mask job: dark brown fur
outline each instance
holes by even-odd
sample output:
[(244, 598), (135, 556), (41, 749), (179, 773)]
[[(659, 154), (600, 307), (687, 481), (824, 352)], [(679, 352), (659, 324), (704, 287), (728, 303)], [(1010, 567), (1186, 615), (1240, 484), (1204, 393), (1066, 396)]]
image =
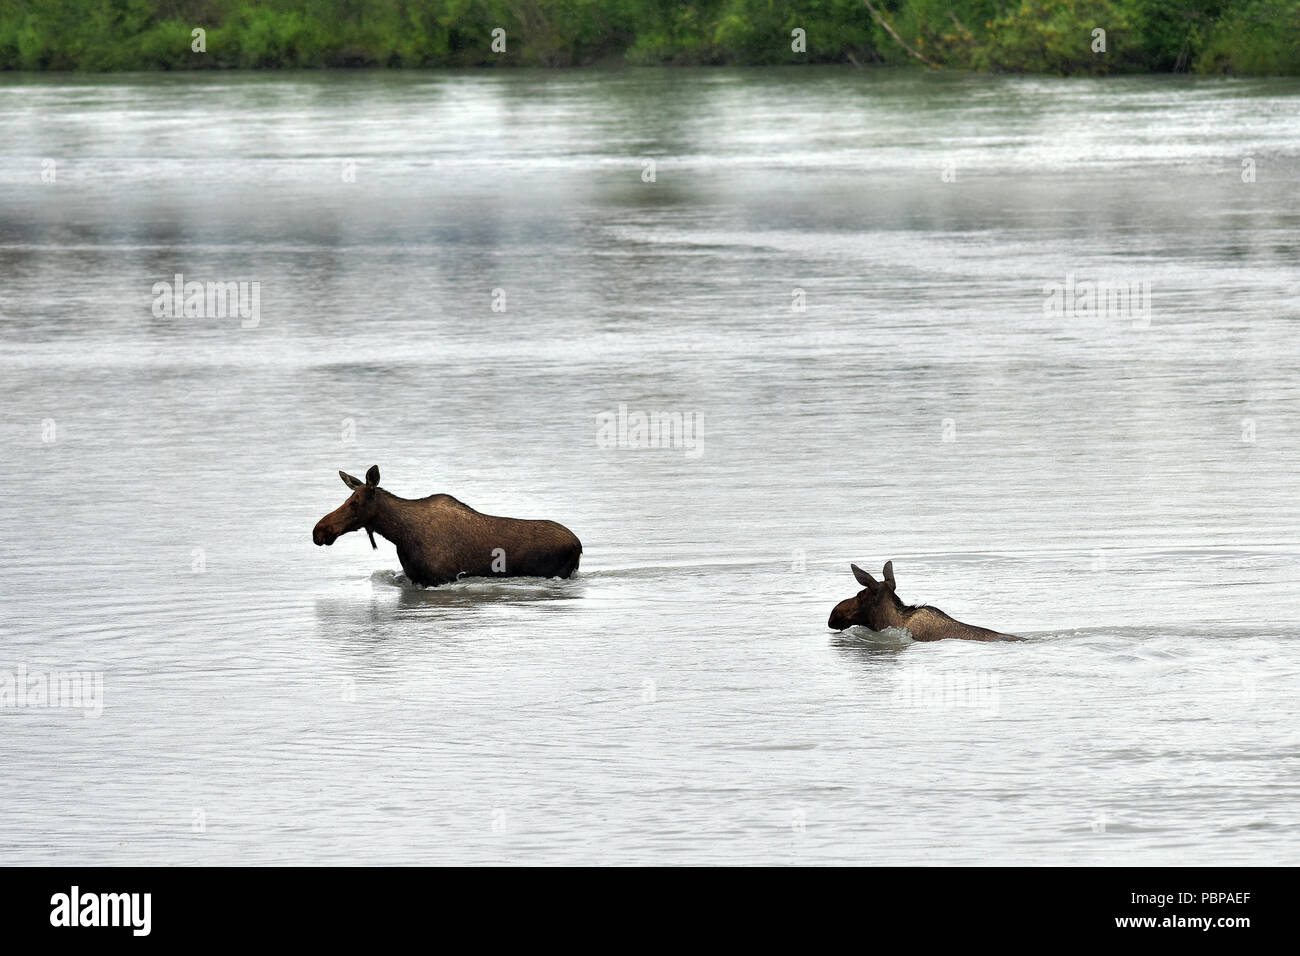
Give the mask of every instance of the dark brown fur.
[(857, 625), (879, 632), (890, 627), (907, 629), (916, 641), (933, 641), (943, 639), (957, 639), (977, 641), (1020, 641), (1024, 639), (960, 622), (935, 607), (905, 605), (896, 595), (892, 561), (888, 561), (883, 568), (884, 580), (877, 582), (872, 576), (855, 565), (850, 565), (855, 577), (865, 588), (855, 596), (841, 602), (833, 609), (827, 625), (836, 631)]
[(467, 576), (513, 577), (528, 576), (569, 578), (577, 568), (583, 547), (574, 533), (554, 521), (517, 519), (483, 514), (448, 495), (439, 493), (419, 500), (402, 499), (378, 487), (379, 473), (377, 466), (370, 467), (364, 483), (340, 471), (340, 476), (353, 493), (339, 508), (320, 519), (312, 534), (316, 545), (330, 545), (341, 535), (364, 527), (376, 548), (373, 536), (376, 532), (395, 544), (402, 568), (413, 584), (438, 585)]

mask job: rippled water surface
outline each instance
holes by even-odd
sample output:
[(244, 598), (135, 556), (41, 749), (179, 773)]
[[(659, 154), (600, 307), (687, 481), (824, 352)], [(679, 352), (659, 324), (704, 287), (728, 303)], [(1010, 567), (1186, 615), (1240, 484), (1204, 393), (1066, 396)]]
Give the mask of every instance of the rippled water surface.
[[(1300, 371), (1300, 84), (1283, 80), (1025, 79), (787, 69), (722, 71), (0, 78), (0, 480), (0, 863), (802, 863), (1299, 863)], [(311, 527), (347, 495), (336, 474), (376, 464), (395, 495), (447, 492), (486, 512), (561, 520), (584, 541), (582, 571), (571, 581), (471, 581), (427, 591), (404, 581), (392, 545), (357, 534), (314, 548)], [(874, 570), (893, 558), (902, 598), (1029, 638), (1025, 644), (912, 643), (899, 632), (828, 631), (830, 606), (856, 591), (849, 562)], [(258, 321), (155, 314), (153, 286), (181, 272), (187, 280), (259, 282)], [(606, 447), (597, 418), (621, 407), (703, 423), (690, 447)], [(55, 670), (102, 675), (102, 716), (17, 701), (17, 684)], [(1050, 284), (1135, 282), (1138, 308), (1046, 309)]]

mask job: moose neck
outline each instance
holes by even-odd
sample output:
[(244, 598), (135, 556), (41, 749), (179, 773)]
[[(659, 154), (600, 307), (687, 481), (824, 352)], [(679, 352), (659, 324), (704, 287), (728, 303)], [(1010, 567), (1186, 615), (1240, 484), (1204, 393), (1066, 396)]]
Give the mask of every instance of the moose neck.
[(400, 552), (408, 546), (409, 530), (409, 522), (404, 519), (403, 512), (406, 501), (381, 489), (376, 489), (375, 509), (372, 518), (365, 525), (366, 529), (380, 535), (395, 544)]
[(899, 628), (906, 627), (908, 621), (914, 612), (914, 609), (908, 608), (897, 603), (897, 599), (883, 601), (879, 610), (882, 626), (876, 630), (882, 630), (886, 627), (895, 627)]

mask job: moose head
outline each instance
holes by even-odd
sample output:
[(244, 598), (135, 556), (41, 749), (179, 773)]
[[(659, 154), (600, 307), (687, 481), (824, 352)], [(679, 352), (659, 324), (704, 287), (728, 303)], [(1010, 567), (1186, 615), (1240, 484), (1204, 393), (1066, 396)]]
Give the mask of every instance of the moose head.
[(365, 527), (373, 548), (378, 549), (370, 526), (376, 514), (380, 475), (378, 466), (371, 466), (367, 472), (365, 482), (343, 472), (339, 472), (342, 481), (353, 492), (340, 507), (320, 519), (313, 531), (313, 540), (316, 545), (331, 545), (339, 536)]
[(891, 560), (883, 566), (883, 581), (878, 581), (856, 565), (851, 565), (852, 572), (863, 588), (858, 594), (837, 604), (830, 615), (828, 626), (836, 631), (860, 624), (876, 632), (898, 624), (898, 611), (903, 604), (895, 595), (896, 584)]

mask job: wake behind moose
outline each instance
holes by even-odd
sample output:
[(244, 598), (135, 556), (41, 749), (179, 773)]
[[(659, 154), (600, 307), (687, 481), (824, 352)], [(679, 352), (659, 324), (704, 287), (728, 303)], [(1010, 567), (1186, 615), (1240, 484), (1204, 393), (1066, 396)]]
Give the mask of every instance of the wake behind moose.
[(916, 641), (928, 642), (943, 639), (959, 639), (975, 641), (1023, 641), (1023, 638), (960, 622), (935, 607), (906, 605), (897, 597), (892, 559), (883, 566), (883, 580), (879, 581), (856, 565), (851, 565), (852, 572), (863, 588), (856, 596), (840, 602), (833, 610), (828, 621), (829, 628), (841, 630), (854, 626), (864, 626), (874, 631), (896, 628), (906, 629)]
[(583, 546), (571, 531), (555, 521), (519, 519), (483, 514), (447, 494), (436, 494), (420, 499), (403, 499), (379, 487), (379, 467), (371, 466), (364, 482), (341, 471), (339, 475), (352, 494), (339, 508), (320, 519), (312, 532), (315, 545), (332, 545), (339, 536), (364, 527), (374, 548), (376, 533), (394, 543), (403, 570), (413, 583), (426, 586), (448, 583), (463, 577), (569, 577), (577, 570)]

